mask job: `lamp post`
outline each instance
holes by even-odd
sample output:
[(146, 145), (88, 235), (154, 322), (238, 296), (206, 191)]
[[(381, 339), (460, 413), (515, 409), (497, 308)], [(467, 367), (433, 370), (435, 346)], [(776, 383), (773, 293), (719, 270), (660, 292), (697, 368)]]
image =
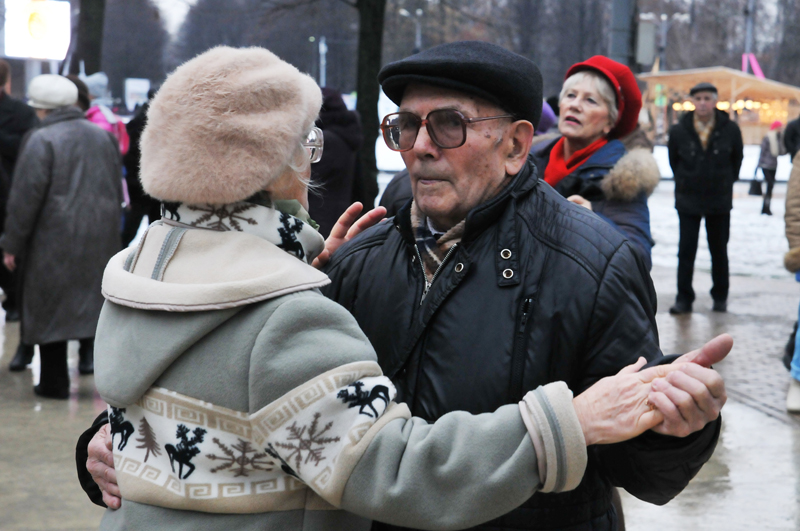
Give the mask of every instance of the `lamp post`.
[(420, 19), (424, 13), (420, 8), (416, 9), (413, 15), (405, 8), (398, 9), (398, 14), (404, 17), (409, 18), (415, 23), (415, 46), (412, 53), (420, 53), (422, 46), (421, 24)]

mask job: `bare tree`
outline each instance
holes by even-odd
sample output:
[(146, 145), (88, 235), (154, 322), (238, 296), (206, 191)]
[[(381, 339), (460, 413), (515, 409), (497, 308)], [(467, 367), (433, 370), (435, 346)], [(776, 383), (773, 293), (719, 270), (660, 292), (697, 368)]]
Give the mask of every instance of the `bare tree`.
[(103, 39), (103, 32), (105, 5), (105, 0), (81, 0), (79, 18), (77, 29), (77, 34), (72, 37), (77, 40), (77, 46), (70, 67), (72, 73), (78, 73), (80, 61), (84, 62), (86, 73), (91, 74), (101, 70), (101, 54)]
[(102, 51), (102, 66), (109, 79), (109, 87), (114, 95), (119, 96), (123, 93), (124, 79), (132, 77), (149, 79), (156, 84), (165, 78), (164, 51), (170, 37), (163, 25), (158, 8), (149, 0), (108, 0), (105, 13), (104, 35)]

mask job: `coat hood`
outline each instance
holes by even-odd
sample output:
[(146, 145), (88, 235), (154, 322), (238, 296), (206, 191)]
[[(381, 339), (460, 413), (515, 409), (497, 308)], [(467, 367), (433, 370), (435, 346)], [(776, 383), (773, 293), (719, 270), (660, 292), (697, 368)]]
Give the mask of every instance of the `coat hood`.
[(343, 99), (339, 93), (326, 88), (323, 91), (323, 104), (318, 118), (315, 124), (326, 133), (335, 133), (353, 150), (357, 150), (360, 146), (363, 140), (363, 136), (362, 129), (359, 117), (357, 113), (348, 109)]
[[(120, 252), (109, 261), (103, 277), (102, 292), (107, 301), (100, 318), (98, 329), (114, 330), (113, 334), (98, 334), (96, 338), (96, 362), (97, 382), (106, 382), (110, 388), (97, 388), (111, 405), (119, 407), (137, 400), (174, 361), (195, 344), (251, 304), (324, 286), (329, 283), (328, 277), (300, 259), (290, 246), (281, 247), (254, 233), (274, 209), (255, 207), (262, 210), (261, 215), (240, 211), (234, 216), (226, 217), (227, 222), (251, 227), (250, 232), (202, 228), (190, 225), (188, 215), (181, 218), (188, 223), (164, 220), (151, 224), (138, 246)], [(297, 218), (281, 214), (280, 219), (296, 233), (312, 229), (304, 224), (299, 232)], [(297, 243), (309, 248), (307, 240), (298, 237)], [(254, 230), (248, 220), (258, 221)], [(204, 223), (216, 221), (200, 216)], [(285, 225), (278, 224), (277, 232), (283, 230)]]
[(602, 188), (606, 199), (630, 202), (643, 192), (648, 198), (660, 182), (660, 172), (656, 161), (652, 154), (646, 149), (634, 149), (626, 154), (612, 167), (607, 176), (603, 179)]

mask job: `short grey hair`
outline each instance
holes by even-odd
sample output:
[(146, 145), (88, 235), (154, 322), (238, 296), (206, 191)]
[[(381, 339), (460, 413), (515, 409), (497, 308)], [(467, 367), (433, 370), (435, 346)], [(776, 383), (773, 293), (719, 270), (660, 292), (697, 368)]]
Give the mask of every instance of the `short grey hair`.
[(559, 96), (559, 105), (569, 89), (585, 79), (589, 79), (593, 80), (595, 89), (597, 90), (601, 98), (606, 104), (609, 110), (609, 117), (613, 127), (615, 126), (619, 117), (619, 112), (616, 101), (616, 93), (608, 80), (601, 74), (592, 70), (583, 70), (574, 74), (565, 80)]

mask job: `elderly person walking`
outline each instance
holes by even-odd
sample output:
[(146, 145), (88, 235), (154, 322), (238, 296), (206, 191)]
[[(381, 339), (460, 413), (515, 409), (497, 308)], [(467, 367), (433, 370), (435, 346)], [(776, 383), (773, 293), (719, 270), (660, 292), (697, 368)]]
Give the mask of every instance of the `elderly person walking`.
[(51, 398), (68, 398), (70, 385), (67, 367), (67, 340), (78, 339), (92, 341), (103, 301), (100, 289), (103, 270), (109, 258), (119, 251), (119, 222), (121, 214), (121, 162), (116, 141), (111, 135), (89, 123), (75, 105), (78, 95), (76, 86), (65, 77), (47, 74), (32, 79), (28, 92), (29, 102), (41, 120), (41, 126), (31, 134), (20, 153), (9, 198), (4, 233), (0, 240), (6, 268), (13, 271), (22, 261), (22, 315), (21, 340), (24, 345), (40, 345), (41, 377), (35, 394)]
[(620, 139), (635, 131), (642, 101), (635, 77), (628, 67), (603, 56), (596, 56), (574, 65), (568, 71), (559, 98), (558, 129), (562, 136), (537, 153), (536, 163), (546, 182), (569, 200), (593, 211), (630, 239), (649, 270), (651, 266), (651, 250), (654, 243), (651, 236), (649, 210), (646, 201), (659, 182), (660, 174), (653, 155), (646, 149), (627, 150)]
[(758, 165), (762, 170), (767, 187), (763, 197), (762, 214), (772, 215), (770, 207), (771, 198), (776, 178), (776, 173), (778, 162), (778, 157), (787, 153), (782, 132), (781, 130), (783, 125), (781, 121), (774, 121), (771, 125), (769, 130), (762, 140), (759, 160)]

